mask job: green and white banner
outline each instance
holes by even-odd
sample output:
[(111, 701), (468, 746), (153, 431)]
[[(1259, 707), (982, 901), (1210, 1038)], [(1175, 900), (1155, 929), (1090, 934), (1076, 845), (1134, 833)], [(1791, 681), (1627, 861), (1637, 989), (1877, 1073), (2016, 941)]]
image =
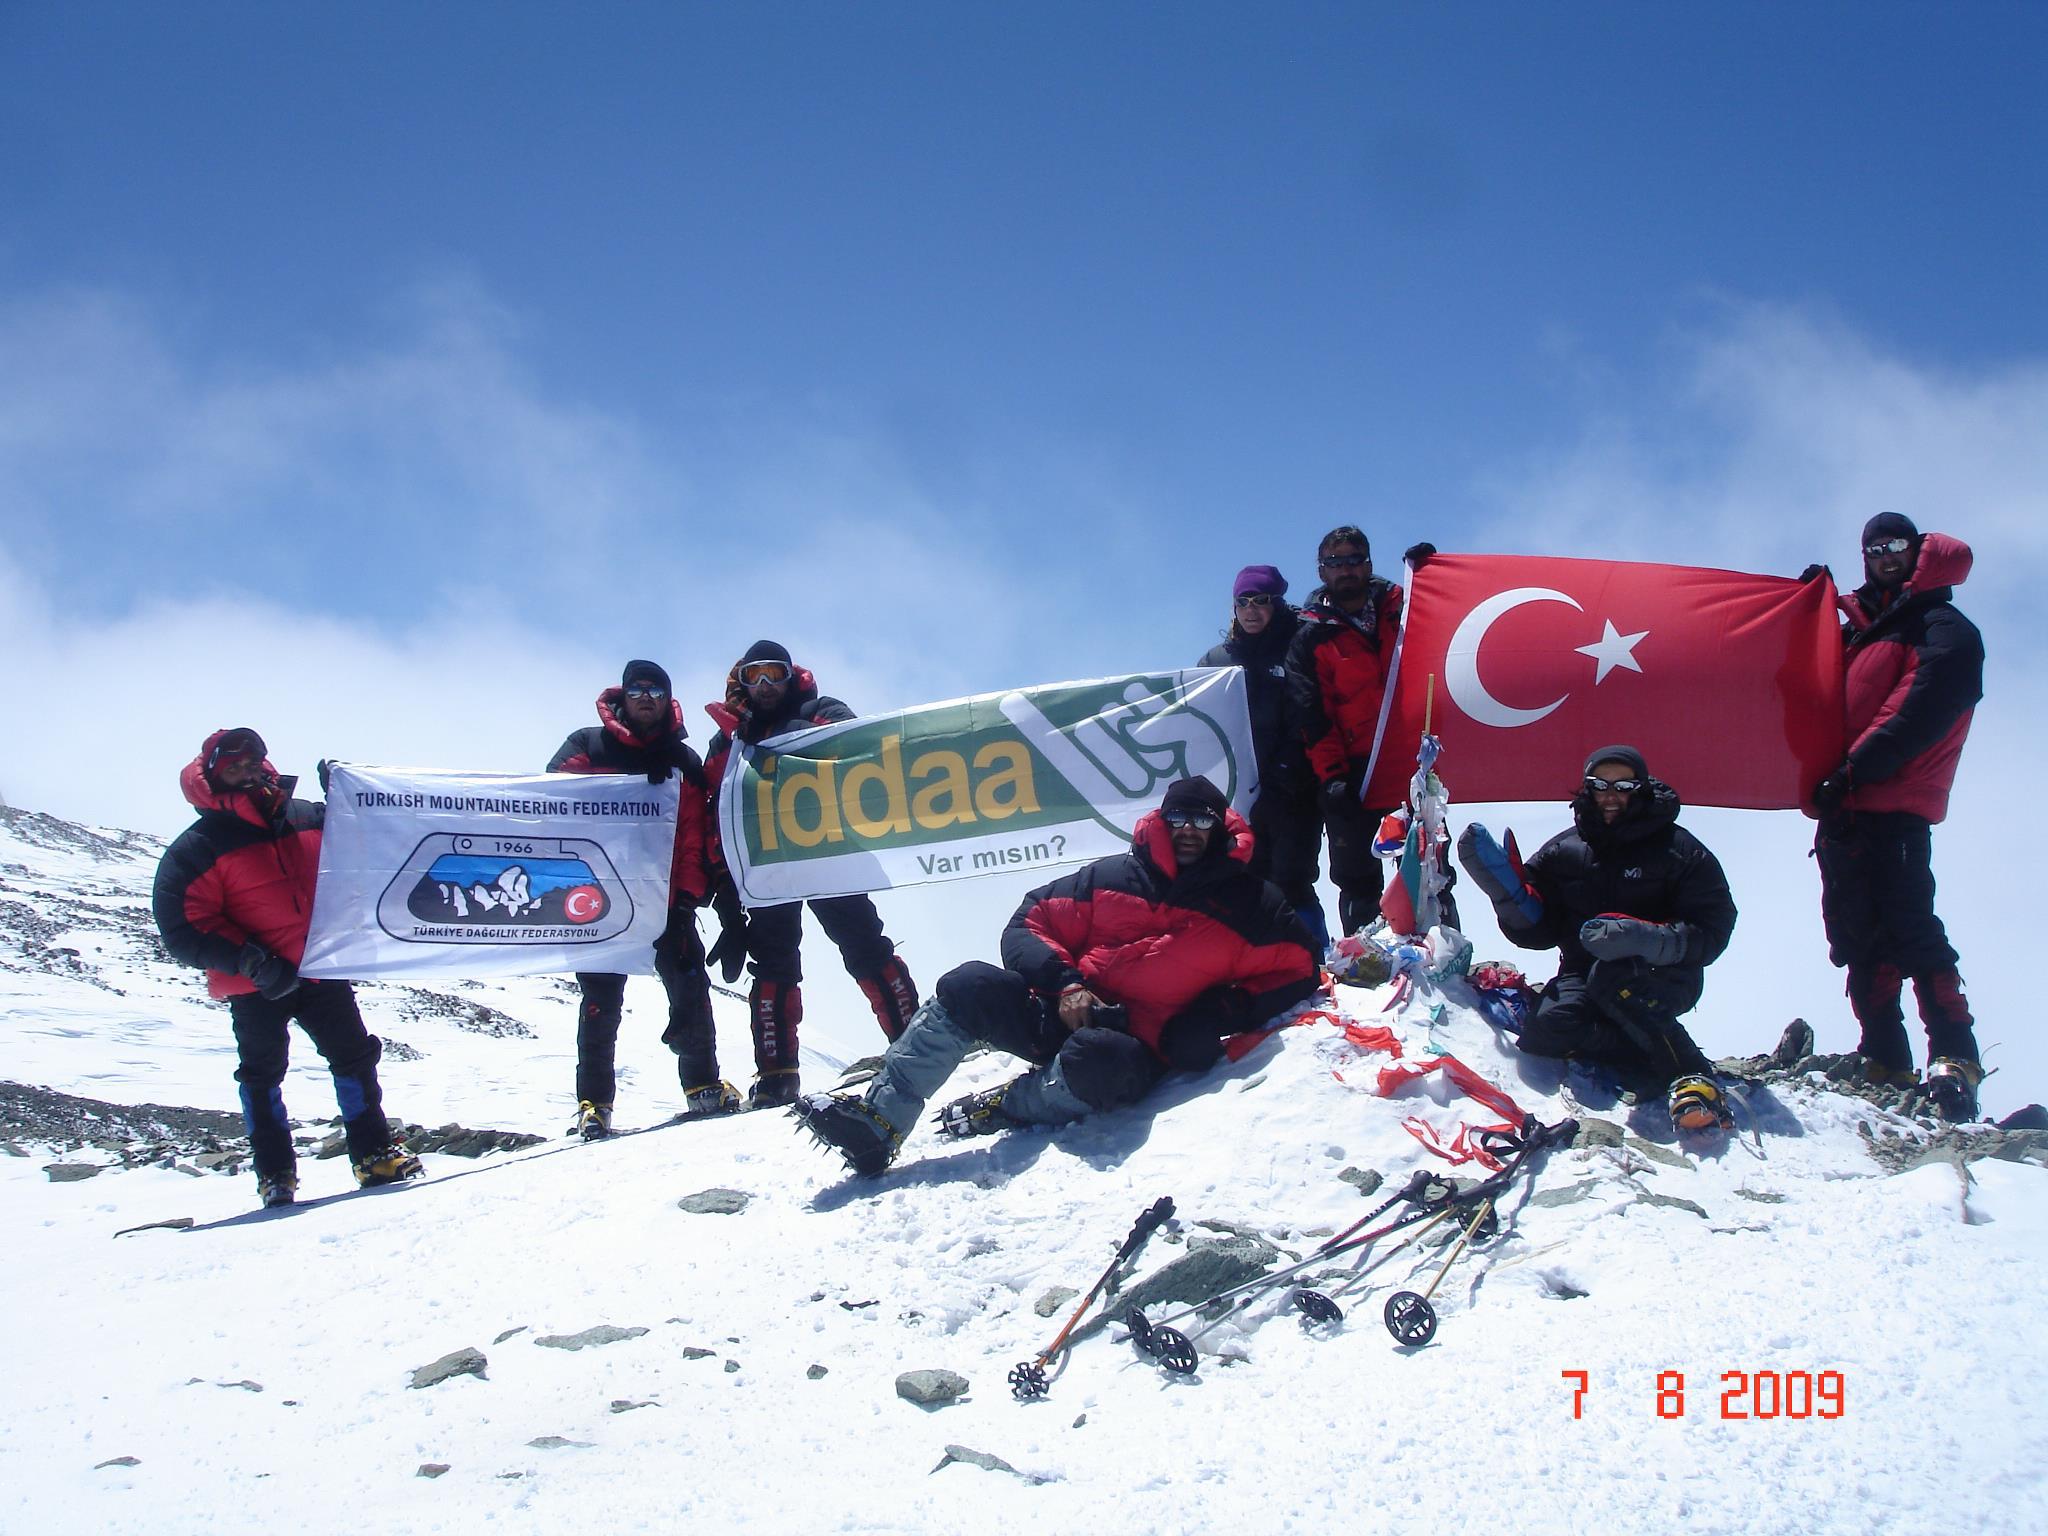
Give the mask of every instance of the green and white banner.
[(1187, 670), (1037, 686), (798, 731), (732, 752), (721, 788), (718, 814), (725, 853), (744, 903), (753, 906), (1077, 863), (1125, 849), (1138, 818), (1158, 805), (1168, 784), (1187, 775), (1206, 775), (1244, 815), (1258, 792), (1243, 671), (1234, 667)]

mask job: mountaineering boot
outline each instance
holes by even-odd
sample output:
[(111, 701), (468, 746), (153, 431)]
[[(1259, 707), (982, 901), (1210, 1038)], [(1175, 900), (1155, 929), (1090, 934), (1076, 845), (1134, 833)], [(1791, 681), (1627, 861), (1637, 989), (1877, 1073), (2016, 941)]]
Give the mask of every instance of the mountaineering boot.
[(851, 1172), (860, 1177), (876, 1177), (888, 1169), (901, 1145), (901, 1137), (857, 1095), (818, 1093), (796, 1098), (793, 1108), (794, 1117), (819, 1143), (840, 1152)]
[(1005, 1084), (996, 1088), (964, 1096), (943, 1106), (933, 1120), (941, 1134), (957, 1138), (994, 1134), (1016, 1124), (1000, 1109), (1011, 1084)]
[(797, 1102), (800, 1089), (799, 1075), (795, 1066), (783, 1069), (765, 1070), (752, 1082), (747, 1099), (747, 1107), (754, 1110), (787, 1106)]
[(1942, 1056), (1930, 1064), (1921, 1094), (1943, 1121), (1952, 1124), (1972, 1122), (1979, 1118), (1977, 1089), (1984, 1072), (1977, 1063)]
[(900, 1036), (920, 1005), (915, 985), (903, 961), (893, 954), (876, 975), (855, 978), (867, 999), (886, 1038), (892, 1042)]
[(685, 1108), (682, 1118), (689, 1119), (709, 1117), (734, 1112), (744, 1107), (745, 1101), (733, 1085), (722, 1079), (687, 1089), (685, 1095)]
[(1857, 1075), (1858, 1080), (1869, 1087), (1896, 1090), (1913, 1090), (1920, 1086), (1919, 1074), (1910, 1066), (1894, 1067), (1866, 1056), (1861, 1062)]
[(1810, 1057), (1815, 1053), (1816, 1038), (1813, 1028), (1803, 1019), (1794, 1019), (1785, 1029), (1770, 1056), (1774, 1066), (1789, 1071), (1800, 1061)]
[(407, 1151), (401, 1143), (394, 1142), (382, 1151), (352, 1160), (352, 1170), (359, 1186), (366, 1188), (403, 1182), (423, 1175), (425, 1170), (419, 1159)]
[(612, 1117), (612, 1106), (584, 1100), (580, 1102), (576, 1116), (572, 1123), (571, 1134), (578, 1135), (586, 1142), (603, 1139), (613, 1134)]
[(1732, 1127), (1733, 1117), (1721, 1089), (1711, 1078), (1693, 1073), (1676, 1079), (1669, 1089), (1668, 1108), (1674, 1128), (1681, 1133), (1700, 1135), (1718, 1134)]
[(288, 1206), (294, 1203), (298, 1185), (294, 1171), (287, 1170), (279, 1172), (258, 1174), (257, 1178), (259, 1198), (263, 1207), (270, 1208)]

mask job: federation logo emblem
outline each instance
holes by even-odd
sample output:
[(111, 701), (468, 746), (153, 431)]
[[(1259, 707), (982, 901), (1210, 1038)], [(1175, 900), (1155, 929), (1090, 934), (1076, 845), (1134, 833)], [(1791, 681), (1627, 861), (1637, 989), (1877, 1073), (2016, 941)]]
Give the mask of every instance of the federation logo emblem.
[(437, 833), (425, 836), (387, 886), (378, 903), (379, 926), (402, 941), (439, 944), (598, 943), (619, 936), (632, 926), (632, 898), (600, 844), (590, 839)]

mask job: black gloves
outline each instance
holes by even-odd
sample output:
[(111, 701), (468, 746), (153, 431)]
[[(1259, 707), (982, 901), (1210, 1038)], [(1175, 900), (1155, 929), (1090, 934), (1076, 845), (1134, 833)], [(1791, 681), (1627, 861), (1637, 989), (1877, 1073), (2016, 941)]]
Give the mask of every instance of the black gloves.
[(719, 937), (706, 955), (707, 965), (717, 966), (728, 986), (737, 981), (747, 957), (746, 933), (747, 918), (729, 874), (720, 873), (712, 889), (710, 902), (719, 923)]
[(324, 797), (329, 793), (331, 773), (334, 761), (324, 758), (319, 760), (316, 766), (316, 773), (318, 785)]
[(1813, 563), (1806, 566), (1797, 578), (1802, 583), (1810, 582), (1820, 577), (1825, 576), (1832, 580), (1832, 574), (1830, 569), (1826, 564), (1818, 563)]
[(251, 981), (261, 995), (270, 1000), (280, 1000), (292, 994), (300, 986), (296, 968), (292, 963), (261, 945), (251, 942), (244, 945), (238, 957), (237, 968), (241, 975)]
[(1677, 927), (1619, 915), (1604, 915), (1587, 920), (1579, 930), (1580, 940), (1589, 953), (1601, 960), (1638, 958), (1653, 966), (1669, 966), (1681, 963), (1685, 957), (1686, 935)]
[(1319, 791), (1322, 806), (1327, 814), (1354, 815), (1360, 812), (1358, 787), (1349, 776), (1341, 776), (1324, 782)]
[(1420, 570), (1425, 566), (1429, 559), (1439, 553), (1432, 543), (1424, 541), (1410, 546), (1404, 553), (1403, 560), (1412, 570)]
[(1852, 788), (1852, 776), (1848, 764), (1844, 765), (1817, 783), (1811, 792), (1811, 799), (1823, 822), (1840, 819), (1846, 798)]
[(664, 764), (649, 769), (646, 775), (647, 782), (651, 784), (659, 784), (665, 782), (675, 771), (671, 765)]

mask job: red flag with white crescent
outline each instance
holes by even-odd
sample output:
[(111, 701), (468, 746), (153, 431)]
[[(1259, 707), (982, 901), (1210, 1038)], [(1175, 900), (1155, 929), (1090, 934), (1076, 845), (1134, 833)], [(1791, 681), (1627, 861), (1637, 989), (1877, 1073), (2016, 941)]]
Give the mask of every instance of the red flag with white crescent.
[(1444, 750), (1446, 778), (1463, 802), (1564, 799), (1577, 789), (1587, 753), (1607, 744), (1632, 744), (1688, 804), (1761, 809), (1800, 808), (1812, 786), (1841, 763), (1845, 752), (1844, 666), (1832, 583), (1667, 565), (1540, 557), (1439, 554), (1410, 577), (1397, 669), (1365, 803), (1380, 806), (1402, 801), (1427, 709)]

